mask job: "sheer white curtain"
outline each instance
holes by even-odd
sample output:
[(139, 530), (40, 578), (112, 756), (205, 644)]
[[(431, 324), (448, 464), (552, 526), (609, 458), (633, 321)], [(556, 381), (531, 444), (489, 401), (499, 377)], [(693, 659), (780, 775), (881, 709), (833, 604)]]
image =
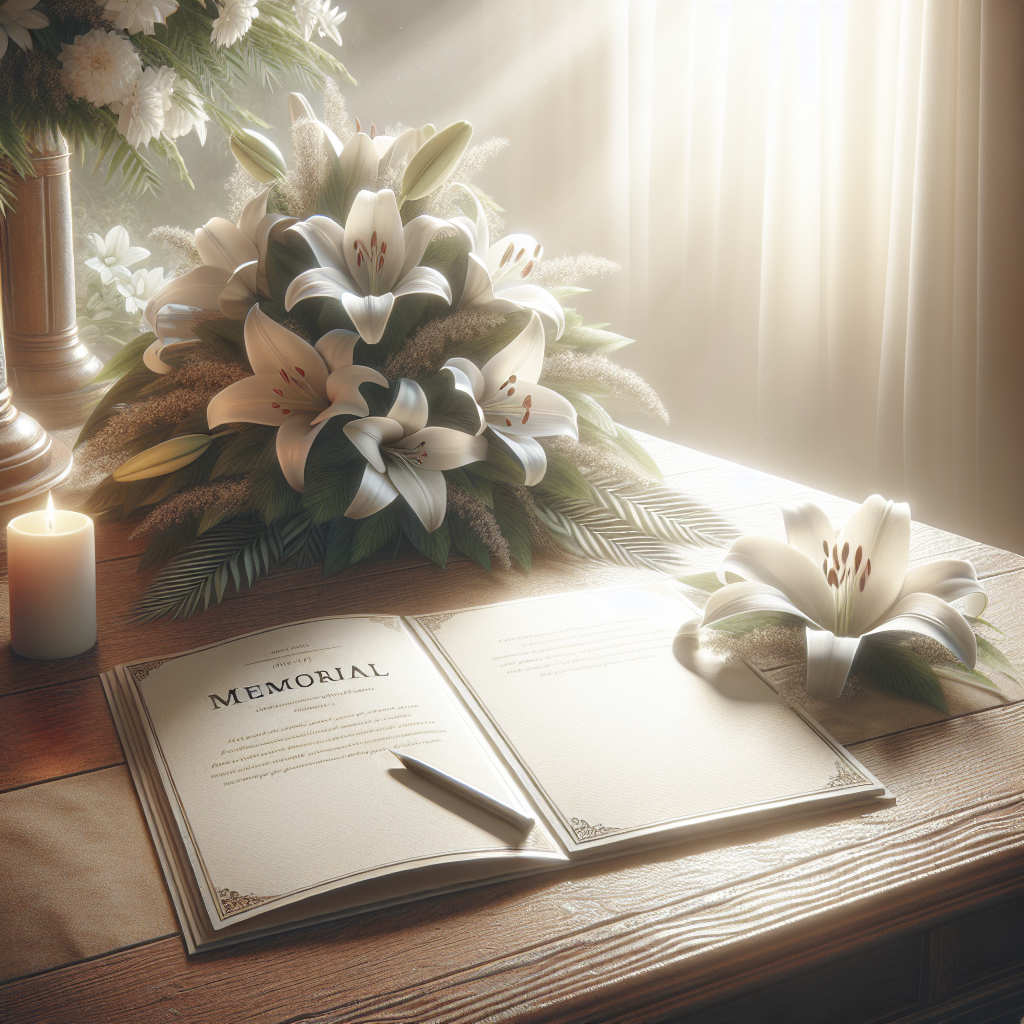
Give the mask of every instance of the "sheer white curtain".
[(910, 501), (915, 517), (1024, 552), (1024, 4), (1017, 0), (485, 0), (412, 4), (378, 1), (374, 6), (351, 2), (345, 60), (365, 85), (352, 95), (354, 109), (372, 98), (380, 119), (469, 117), (481, 135), (507, 135), (513, 145), (486, 173), (482, 184), (502, 199), (510, 229), (534, 232), (552, 256), (585, 250), (618, 259), (626, 272), (601, 284), (585, 312), (639, 338), (621, 357), (653, 380), (674, 418), (667, 435), (688, 444), (858, 499), (874, 490)]

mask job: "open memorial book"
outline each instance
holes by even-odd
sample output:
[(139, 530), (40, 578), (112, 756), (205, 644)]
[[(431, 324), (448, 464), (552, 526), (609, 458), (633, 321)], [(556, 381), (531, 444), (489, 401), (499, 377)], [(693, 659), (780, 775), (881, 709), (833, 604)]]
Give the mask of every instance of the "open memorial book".
[[(105, 674), (104, 685), (190, 952), (389, 904), (578, 861), (831, 808), (888, 799), (886, 789), (817, 725), (787, 707), (748, 665), (713, 659), (690, 641), (674, 640), (678, 625), (694, 611), (668, 582), (646, 586), (576, 593), (431, 615), (328, 617), (266, 629), (179, 655), (120, 666)], [(528, 833), (401, 766), (388, 748), (409, 754), (537, 819)]]

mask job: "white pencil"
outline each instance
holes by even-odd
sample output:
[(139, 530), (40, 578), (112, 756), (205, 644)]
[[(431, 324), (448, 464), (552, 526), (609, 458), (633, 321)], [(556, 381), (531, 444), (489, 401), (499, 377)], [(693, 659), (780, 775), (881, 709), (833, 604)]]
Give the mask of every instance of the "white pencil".
[(535, 819), (526, 815), (476, 788), (416, 758), (389, 748), (390, 752), (408, 769), (477, 805), (516, 826), (526, 833), (535, 826)]

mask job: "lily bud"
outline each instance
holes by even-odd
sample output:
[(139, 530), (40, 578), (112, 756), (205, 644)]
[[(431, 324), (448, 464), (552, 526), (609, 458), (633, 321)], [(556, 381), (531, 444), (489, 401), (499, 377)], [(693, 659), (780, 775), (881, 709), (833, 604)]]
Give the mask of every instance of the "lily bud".
[(316, 115), (310, 103), (304, 95), (296, 92), (291, 92), (288, 98), (288, 106), (290, 118), (290, 122), (293, 126), (297, 121), (304, 119), (316, 120)]
[(261, 183), (268, 184), (284, 177), (287, 172), (287, 165), (279, 149), (266, 137), (256, 132), (243, 128), (240, 133), (232, 136), (230, 146), (233, 154), (240, 165), (254, 178)]
[(135, 456), (113, 471), (113, 479), (118, 482), (131, 482), (166, 475), (195, 461), (206, 451), (212, 441), (212, 437), (207, 434), (188, 434), (172, 438), (148, 449)]
[(406, 200), (417, 200), (430, 194), (448, 178), (465, 151), (473, 134), (472, 126), (467, 122), (459, 120), (429, 138), (414, 154), (404, 173), (400, 203)]

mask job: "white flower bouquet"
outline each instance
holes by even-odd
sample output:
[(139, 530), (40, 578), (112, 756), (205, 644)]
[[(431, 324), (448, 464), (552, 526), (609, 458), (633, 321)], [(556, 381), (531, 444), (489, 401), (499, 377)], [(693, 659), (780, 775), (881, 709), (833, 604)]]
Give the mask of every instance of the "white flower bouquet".
[(613, 266), (592, 256), (544, 262), (542, 245), (530, 235), (502, 232), (496, 203), (472, 185), (473, 172), (500, 143), (471, 147), (468, 123), (368, 133), (349, 118), (337, 91), (330, 92), (323, 121), (298, 93), (290, 98), (294, 166), (256, 132), (237, 139), (234, 150), (246, 180), (233, 179), (238, 203), (232, 219), (215, 217), (192, 233), (174, 232), (190, 269), (164, 284), (145, 307), (150, 331), (125, 346), (107, 369), (117, 380), (82, 431), (80, 460), (112, 471), (91, 496), (91, 509), (106, 517), (143, 516), (137, 531), (152, 537), (142, 566), (165, 562), (139, 608), (140, 617), (192, 614), (281, 564), (319, 565), (332, 574), (367, 558), (393, 556), (406, 542), (443, 567), (451, 556), (483, 564), (529, 568), (535, 548), (565, 549), (580, 555), (677, 571), (689, 562), (680, 545), (721, 545), (736, 533), (712, 511), (660, 485), (657, 468), (641, 446), (599, 404), (609, 394), (631, 398), (663, 416), (660, 400), (644, 382), (606, 357), (629, 340), (584, 322), (568, 304), (579, 276)]

